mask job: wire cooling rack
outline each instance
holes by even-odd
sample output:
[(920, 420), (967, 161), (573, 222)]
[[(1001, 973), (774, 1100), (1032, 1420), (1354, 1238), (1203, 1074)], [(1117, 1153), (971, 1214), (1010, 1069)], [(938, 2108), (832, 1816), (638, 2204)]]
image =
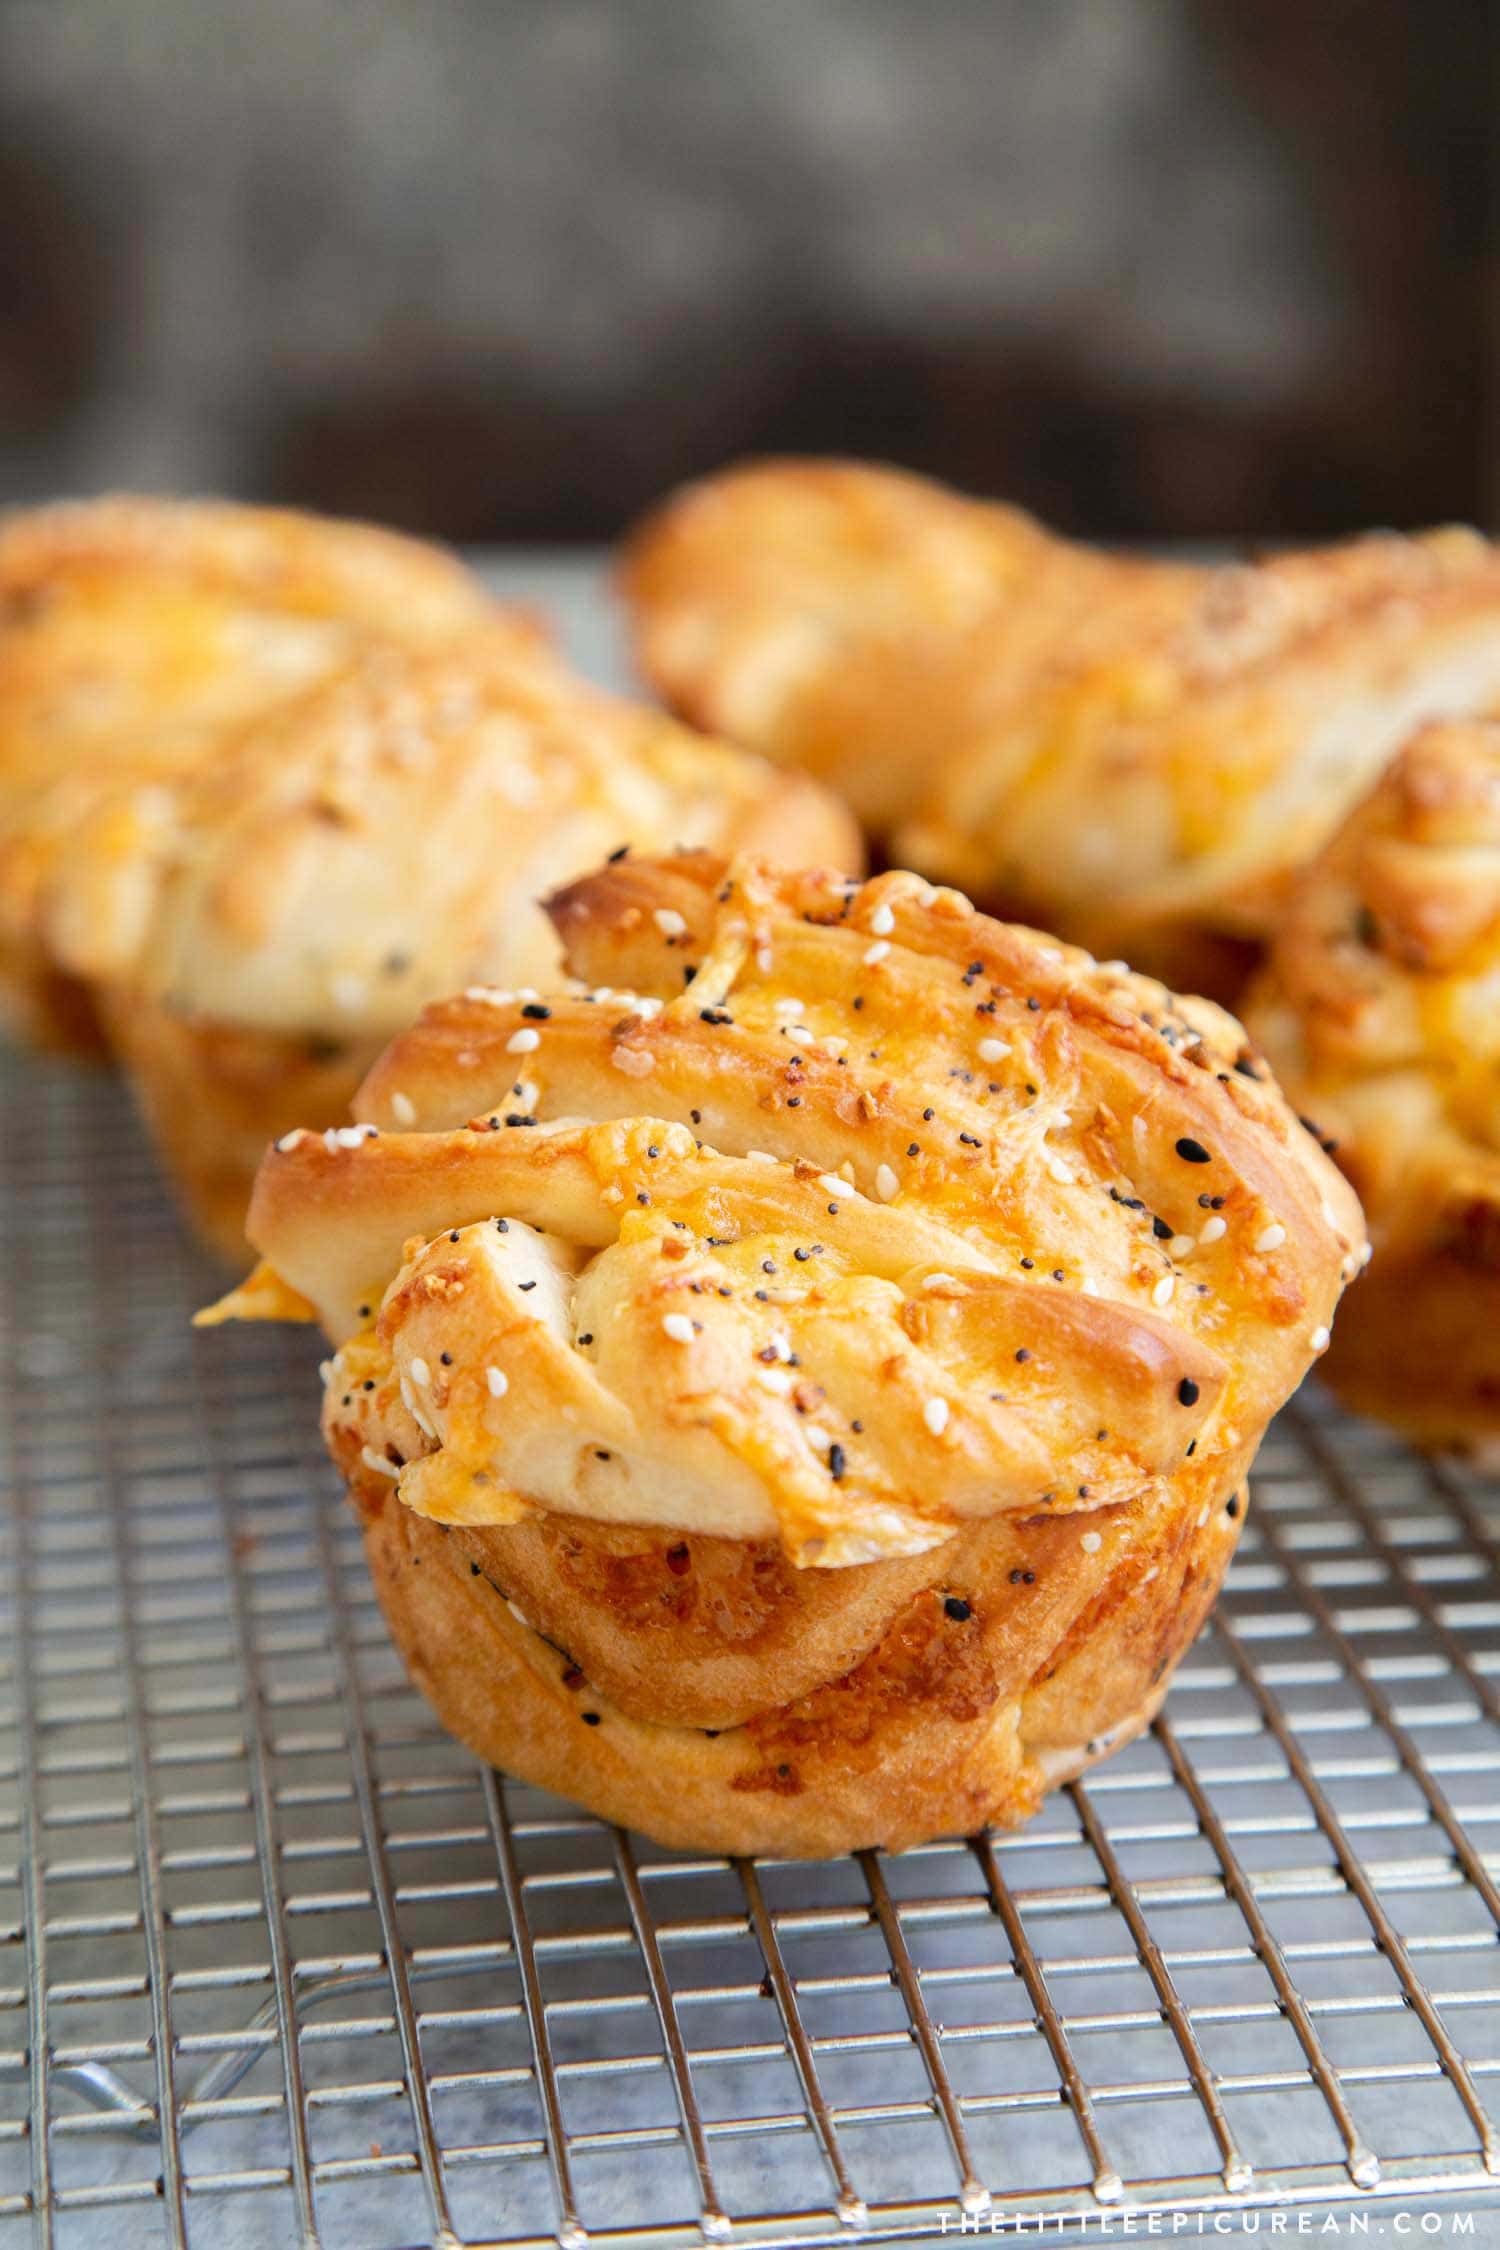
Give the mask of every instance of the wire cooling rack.
[(180, 1235), (116, 1085), (76, 1070), (0, 1063), (0, 2244), (355, 2250), (553, 2241), (801, 2244), (957, 2230), (962, 2214), (1255, 2209), (1265, 2204), (1485, 2204), (1500, 2150), (1486, 2107), (1500, 2069), (1500, 1912), (1493, 1830), (1500, 1819), (1500, 1491), (1311, 1401), (1284, 1415), (1265, 1446), (1240, 1559), (1215, 1622), (1186, 1661), (1158, 1728), (1013, 1834), (819, 1866), (674, 1857), (483, 1770), (439, 1731), (400, 1673), (367, 1589), (358, 1539), (315, 1441), (315, 1344), (294, 1331), (190, 1332), (187, 1314), (217, 1283)]

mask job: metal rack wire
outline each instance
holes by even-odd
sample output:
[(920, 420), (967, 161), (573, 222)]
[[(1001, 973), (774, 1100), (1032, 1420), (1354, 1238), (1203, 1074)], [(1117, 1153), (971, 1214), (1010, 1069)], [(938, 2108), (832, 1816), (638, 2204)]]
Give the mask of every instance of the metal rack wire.
[(1499, 2067), (1500, 1492), (1308, 1400), (1271, 1433), (1232, 1586), (1154, 1730), (1015, 1834), (816, 1866), (674, 1858), (485, 1771), (442, 1735), (398, 1672), (314, 1432), (312, 1346), (277, 1332), (192, 1336), (185, 1317), (214, 1283), (178, 1234), (116, 1087), (65, 1069), (0, 1069), (0, 1369), (0, 2244), (217, 2245), (392, 2250), (427, 2244), (734, 2240), (799, 2245), (932, 2232), (993, 2211), (1062, 2214), (1488, 2200), (1500, 2155), (1487, 2107)]

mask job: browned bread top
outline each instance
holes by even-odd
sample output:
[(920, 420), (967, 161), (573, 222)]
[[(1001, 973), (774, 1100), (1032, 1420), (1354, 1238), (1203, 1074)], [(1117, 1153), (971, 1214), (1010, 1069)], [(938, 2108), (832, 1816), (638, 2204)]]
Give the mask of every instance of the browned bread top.
[(560, 893), (552, 908), (583, 990), (538, 996), (480, 988), (432, 1008), (376, 1065), (344, 1133), (287, 1135), (261, 1168), (248, 1233), (277, 1275), (318, 1309), (338, 1344), (328, 1408), (415, 1509), (453, 1523), (512, 1522), (530, 1507), (780, 1541), (795, 1562), (834, 1564), (923, 1551), (969, 1518), (1042, 1507), (1084, 1513), (1244, 1461), (1270, 1415), (1318, 1354), (1363, 1236), (1353, 1195), (1219, 1010), (975, 912), (963, 898), (898, 872), (864, 885), (701, 854), (616, 862)]

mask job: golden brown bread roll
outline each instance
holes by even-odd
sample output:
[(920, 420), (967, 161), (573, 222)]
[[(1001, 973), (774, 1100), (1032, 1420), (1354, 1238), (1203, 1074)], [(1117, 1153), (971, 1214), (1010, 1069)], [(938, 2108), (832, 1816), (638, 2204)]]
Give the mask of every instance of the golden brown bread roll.
[(361, 1511), (376, 1588), (413, 1674), (449, 1726), (487, 1758), (678, 1846), (820, 1854), (1024, 1818), (1044, 1790), (1144, 1725), (1212, 1599), (1236, 1539), (1246, 1472), (1268, 1418), (1324, 1348), (1335, 1303), (1364, 1239), (1355, 1199), (1220, 1011), (976, 913), (962, 897), (897, 872), (863, 885), (700, 854), (610, 863), (551, 903), (579, 988), (537, 999), (481, 987), (431, 1008), (376, 1064), (343, 1134), (289, 1133), (262, 1164), (248, 1228), (266, 1263), (218, 1315), (321, 1318), (336, 1348), (325, 1370), (324, 1432)]
[(828, 780), (888, 843), (892, 858), (1198, 989), (1234, 989), (1292, 870), (1312, 856), (1418, 720), (1484, 712), (1500, 700), (1500, 557), (1478, 534), (1450, 529), (1209, 568), (1127, 559), (1062, 541), (1013, 508), (976, 504), (914, 477), (852, 463), (768, 461), (717, 475), (671, 499), (631, 540), (622, 572), (644, 673), (667, 701), (697, 722)]
[(246, 733), (181, 795), (134, 960), (102, 987), (105, 1019), (200, 1228), (229, 1258), (242, 1257), (248, 1189), (267, 1141), (294, 1123), (341, 1123), (364, 1069), (425, 998), (475, 979), (542, 977), (557, 952), (540, 900), (552, 886), (622, 843), (753, 845), (787, 858), (806, 850), (848, 868), (860, 864), (859, 834), (844, 809), (808, 780), (694, 735), (654, 711), (595, 692), (541, 648), (491, 627), (431, 651), (386, 649)]
[(95, 1040), (87, 991), (59, 961), (52, 922), (63, 915), (85, 952), (88, 896), (69, 898), (68, 887), (97, 851), (114, 864), (116, 892), (144, 865), (166, 808), (163, 789), (210, 758), (225, 732), (285, 703), (377, 641), (432, 642), (494, 613), (477, 578), (437, 549), (366, 526), (227, 504), (113, 497), (17, 514), (0, 525), (0, 1011), (25, 1035), (48, 1044), (87, 1045)]
[(814, 784), (582, 684), (548, 651), (531, 622), (497, 610), (471, 575), (433, 550), (371, 530), (261, 511), (150, 502), (108, 502), (16, 520), (1, 537), (0, 658), (0, 927), (32, 1027), (58, 1029), (69, 997), (81, 994), (130, 1072), (157, 1139), (200, 1229), (230, 1259), (242, 1258), (244, 1203), (265, 1142), (292, 1123), (338, 1124), (368, 1062), (426, 998), (481, 977), (526, 982), (556, 958), (539, 896), (619, 844), (742, 846), (858, 867), (861, 847), (851, 817)]
[(1435, 725), (1418, 733), (1298, 883), (1285, 910), (1265, 972), (1253, 990), (1248, 1020), (1292, 1098), (1335, 1140), (1340, 1161), (1365, 1202), (1375, 1256), (1343, 1314), (1327, 1373), (1354, 1405), (1393, 1421), (1423, 1444), (1493, 1450), (1500, 1439), (1500, 726)]

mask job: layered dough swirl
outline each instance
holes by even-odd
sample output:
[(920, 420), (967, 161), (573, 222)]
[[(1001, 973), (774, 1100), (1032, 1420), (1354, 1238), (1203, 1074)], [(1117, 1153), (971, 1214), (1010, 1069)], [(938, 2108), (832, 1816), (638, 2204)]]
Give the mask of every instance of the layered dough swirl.
[(525, 983), (556, 953), (538, 896), (624, 841), (660, 849), (681, 842), (862, 863), (853, 819), (815, 784), (585, 685), (555, 657), (530, 619), (498, 609), (474, 576), (437, 550), (362, 526), (214, 504), (108, 500), (16, 518), (0, 534), (0, 985), (22, 1030), (55, 1042), (101, 1030), (131, 1075), (156, 1138), (202, 1232), (230, 1259), (242, 1259), (249, 1184), (267, 1138), (296, 1123), (336, 1123), (381, 1045), (428, 999), (480, 976)]
[(1060, 540), (1017, 509), (975, 503), (915, 477), (856, 463), (775, 460), (731, 470), (678, 494), (646, 522), (627, 550), (623, 578), (644, 673), (671, 704), (707, 727), (825, 778), (848, 799), (897, 860), (1195, 989), (1236, 990), (1247, 959), (1272, 926), (1288, 874), (1312, 857), (1418, 721), (1488, 712), (1500, 698), (1500, 554), (1476, 533), (1452, 528), (1207, 567), (1121, 557)]
[(119, 950), (114, 924), (99, 926), (101, 881), (114, 917), (137, 911), (173, 786), (211, 760), (228, 732), (277, 709), (375, 644), (428, 645), (496, 614), (481, 583), (453, 558), (422, 543), (364, 526), (257, 507), (119, 496), (19, 513), (0, 525), (0, 1009), (24, 1035), (50, 1045), (88, 1045), (95, 1039), (87, 988), (96, 952)]
[(348, 1129), (286, 1135), (262, 1165), (248, 1228), (265, 1262), (223, 1313), (321, 1318), (336, 1348), (325, 1370), (324, 1432), (361, 1511), (379, 1597), (412, 1671), (448, 1725), (484, 1757), (680, 1846), (818, 1854), (1024, 1818), (1044, 1789), (1146, 1723), (1220, 1583), (1241, 1521), (1245, 1474), (1267, 1420), (1318, 1354), (1363, 1238), (1355, 1199), (1220, 1011), (976, 913), (962, 897), (901, 873), (860, 885), (699, 854), (617, 860), (555, 896), (551, 908), (580, 987), (539, 998), (480, 987), (429, 1009), (369, 1074)]
[(1290, 901), (1264, 974), (1251, 994), (1249, 1021), (1291, 1096), (1329, 1135), (1368, 1213), (1375, 1258), (1344, 1313), (1328, 1373), (1355, 1405), (1393, 1420), (1421, 1443), (1493, 1451), (1500, 1445), (1500, 725), (1436, 725), (1418, 733), (1300, 881)]

